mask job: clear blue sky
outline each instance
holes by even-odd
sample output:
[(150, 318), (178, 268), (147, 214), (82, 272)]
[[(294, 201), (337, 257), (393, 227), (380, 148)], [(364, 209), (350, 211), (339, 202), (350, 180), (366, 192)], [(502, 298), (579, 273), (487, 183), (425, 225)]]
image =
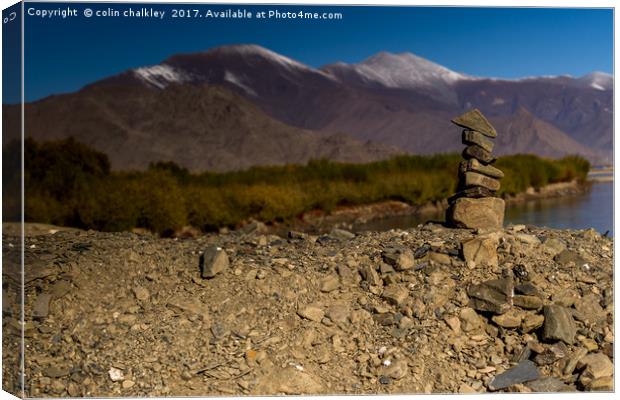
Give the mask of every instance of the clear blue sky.
[[(63, 19), (44, 19), (26, 15), (26, 99), (32, 100), (56, 93), (75, 91), (87, 83), (134, 67), (155, 64), (175, 53), (203, 51), (215, 46), (238, 43), (256, 43), (312, 66), (318, 66), (339, 61), (356, 63), (380, 51), (411, 52), (457, 71), (473, 75), (512, 78), (527, 76), (568, 74), (578, 76), (597, 70), (612, 73), (613, 65), (613, 13), (611, 9), (490, 8), (273, 6), (158, 5), (81, 4), (68, 3), (78, 9), (79, 17)], [(170, 19), (170, 8), (197, 8), (201, 11), (234, 8), (244, 8), (251, 11), (274, 9), (285, 11), (307, 10), (341, 12), (345, 18), (339, 21)], [(164, 20), (119, 18), (85, 18), (82, 14), (85, 7), (123, 10), (130, 6), (134, 8), (146, 7), (166, 10), (168, 14)], [(63, 3), (27, 3), (26, 7), (34, 7), (38, 9), (63, 7)]]

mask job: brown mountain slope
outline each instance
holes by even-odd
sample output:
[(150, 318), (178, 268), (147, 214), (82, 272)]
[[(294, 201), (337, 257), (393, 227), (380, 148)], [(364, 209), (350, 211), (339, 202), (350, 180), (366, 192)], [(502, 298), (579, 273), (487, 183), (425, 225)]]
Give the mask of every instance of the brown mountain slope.
[[(151, 162), (171, 160), (194, 171), (221, 171), (241, 169), (256, 165), (273, 165), (289, 163), (304, 163), (311, 159), (326, 158), (340, 161), (367, 162), (388, 157), (397, 153), (395, 149), (367, 142), (363, 143), (342, 135), (318, 135), (286, 125), (269, 117), (252, 104), (225, 88), (205, 85), (172, 85), (163, 90), (154, 90), (146, 87), (106, 85), (102, 87), (91, 87), (76, 93), (51, 97), (26, 105), (26, 136), (42, 141), (64, 138), (70, 136), (107, 154), (114, 169), (143, 169)], [(10, 106), (4, 108), (8, 113), (18, 111)], [(7, 126), (7, 130), (16, 130)]]

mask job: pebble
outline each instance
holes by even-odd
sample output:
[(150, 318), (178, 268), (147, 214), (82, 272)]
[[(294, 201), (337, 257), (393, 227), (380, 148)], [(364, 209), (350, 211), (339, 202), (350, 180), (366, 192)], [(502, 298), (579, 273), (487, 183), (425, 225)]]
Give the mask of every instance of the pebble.
[(325, 315), (324, 311), (320, 308), (315, 306), (307, 306), (298, 310), (298, 315), (304, 318), (315, 322), (319, 322), (322, 320)]
[(340, 281), (338, 276), (336, 275), (330, 275), (320, 281), (320, 290), (323, 292), (331, 292), (339, 288), (340, 286)]
[(383, 290), (382, 297), (392, 304), (398, 306), (402, 305), (408, 297), (409, 293), (407, 289), (399, 285), (389, 285)]

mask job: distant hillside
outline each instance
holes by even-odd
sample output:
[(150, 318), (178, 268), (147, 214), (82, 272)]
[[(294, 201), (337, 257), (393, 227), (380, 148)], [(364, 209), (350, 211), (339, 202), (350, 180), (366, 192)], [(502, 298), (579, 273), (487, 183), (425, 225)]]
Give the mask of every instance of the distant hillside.
[[(26, 105), (26, 135), (40, 141), (58, 139), (72, 136), (79, 141), (107, 154), (114, 169), (143, 169), (155, 161), (173, 161), (193, 171), (225, 171), (241, 169), (256, 165), (279, 165), (289, 163), (304, 163), (311, 159), (325, 158), (338, 161), (367, 162), (386, 158), (397, 153), (396, 149), (387, 146), (354, 140), (344, 135), (319, 135), (284, 124), (269, 117), (254, 105), (224, 88), (207, 85), (171, 85), (162, 90), (156, 90), (144, 86), (107, 85), (88, 88), (76, 93), (51, 97)], [(9, 106), (4, 108), (8, 114), (18, 112), (16, 107)], [(15, 127), (6, 126), (6, 130), (16, 131)]]

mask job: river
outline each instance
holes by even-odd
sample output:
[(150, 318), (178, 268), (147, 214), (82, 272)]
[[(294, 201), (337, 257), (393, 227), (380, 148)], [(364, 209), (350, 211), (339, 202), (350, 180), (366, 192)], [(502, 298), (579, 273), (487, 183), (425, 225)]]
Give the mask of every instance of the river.
[[(613, 224), (613, 181), (593, 182), (591, 190), (583, 194), (556, 198), (533, 200), (523, 203), (506, 206), (505, 224), (529, 224), (561, 229), (582, 229), (593, 228), (602, 234), (608, 231), (610, 236), (614, 235)], [(443, 221), (445, 216), (441, 213), (436, 215), (426, 215), (422, 217), (418, 215), (391, 217), (352, 226), (354, 231), (401, 229), (406, 229), (431, 220)]]

